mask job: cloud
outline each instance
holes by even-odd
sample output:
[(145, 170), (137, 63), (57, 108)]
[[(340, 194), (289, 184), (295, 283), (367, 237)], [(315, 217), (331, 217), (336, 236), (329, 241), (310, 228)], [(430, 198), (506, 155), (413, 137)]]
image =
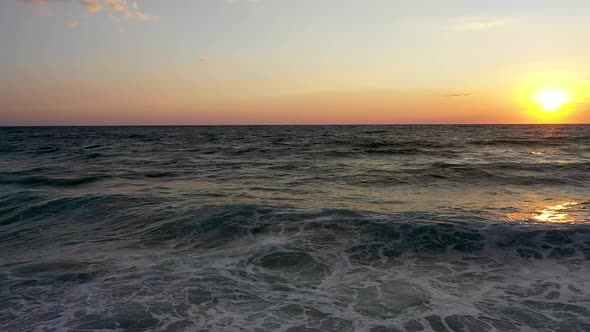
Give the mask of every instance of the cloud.
[(127, 9), (128, 8), (128, 4), (126, 0), (107, 0), (107, 4), (110, 9), (114, 11), (122, 11)]
[(22, 2), (39, 5), (44, 5), (54, 3), (61, 2), (64, 0), (21, 0)]
[(126, 11), (125, 13), (125, 17), (130, 19), (134, 19), (144, 21), (149, 21), (154, 20), (157, 18), (155, 16), (149, 15), (139, 11)]
[(102, 11), (104, 7), (100, 0), (80, 0), (80, 2), (85, 8), (88, 12), (95, 12)]
[[(111, 3), (114, 5), (125, 1), (123, 0), (77, 0), (87, 11), (92, 12), (96, 12), (101, 11), (105, 8), (105, 4), (112, 8)], [(36, 5), (47, 5), (56, 3), (69, 2), (66, 0), (19, 0), (22, 2), (31, 4)]]
[(209, 61), (209, 57), (207, 56), (200, 56), (199, 58), (199, 62), (204, 63)]
[(156, 19), (157, 17), (143, 12), (139, 10), (139, 2), (132, 0), (18, 0), (21, 2), (39, 6), (47, 7), (47, 5), (58, 3), (73, 2), (77, 2), (88, 12), (94, 13), (106, 11), (109, 11), (113, 14), (108, 15), (112, 18), (114, 17), (114, 12), (121, 12), (120, 18), (124, 18), (142, 21), (151, 21)]
[(474, 95), (471, 93), (456, 93), (454, 94), (448, 94), (444, 96), (446, 97), (466, 97)]
[(496, 19), (469, 18), (461, 18), (459, 19), (452, 20), (451, 24), (451, 28), (456, 31), (468, 31), (485, 30), (502, 27), (508, 24), (508, 22), (504, 20)]
[(66, 23), (66, 26), (70, 28), (77, 28), (75, 27), (79, 26), (79, 22), (77, 21), (70, 21)]

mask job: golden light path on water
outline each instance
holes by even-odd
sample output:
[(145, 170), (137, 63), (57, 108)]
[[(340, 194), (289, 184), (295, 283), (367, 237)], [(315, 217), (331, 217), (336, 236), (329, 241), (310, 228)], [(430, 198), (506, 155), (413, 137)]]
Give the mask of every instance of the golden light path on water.
[(533, 215), (533, 219), (540, 222), (555, 223), (561, 223), (572, 222), (576, 221), (575, 218), (571, 218), (567, 212), (571, 208), (581, 204), (580, 202), (566, 202), (558, 205), (549, 206), (541, 210), (535, 215)]
[(571, 214), (569, 210), (582, 204), (581, 202), (573, 201), (569, 201), (558, 204), (546, 206), (547, 207), (538, 208), (533, 214), (521, 213), (512, 213), (507, 216), (512, 221), (520, 221), (528, 219), (544, 223), (572, 223), (580, 221), (576, 216)]

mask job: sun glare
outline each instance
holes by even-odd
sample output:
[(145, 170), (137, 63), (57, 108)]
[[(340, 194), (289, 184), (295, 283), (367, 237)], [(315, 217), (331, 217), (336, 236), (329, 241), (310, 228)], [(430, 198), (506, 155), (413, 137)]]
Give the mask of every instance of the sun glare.
[(571, 102), (571, 97), (569, 93), (565, 89), (559, 88), (552, 88), (539, 91), (534, 97), (534, 101), (541, 106), (542, 110), (549, 112), (555, 112), (559, 110), (564, 104)]

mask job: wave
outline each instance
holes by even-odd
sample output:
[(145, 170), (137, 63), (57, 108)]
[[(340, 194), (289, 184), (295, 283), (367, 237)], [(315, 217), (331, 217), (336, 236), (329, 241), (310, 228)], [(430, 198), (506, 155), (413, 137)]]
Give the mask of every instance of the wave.
[(528, 164), (503, 162), (495, 163), (461, 163), (435, 162), (424, 166), (406, 170), (403, 172), (419, 176), (418, 180), (422, 179), (426, 181), (437, 180), (443, 180), (454, 183), (470, 182), (471, 183), (488, 183), (526, 186), (529, 185), (562, 185), (566, 184), (583, 185), (589, 180), (590, 163), (585, 162), (571, 163), (546, 163)]
[(313, 212), (279, 209), (267, 207), (237, 205), (212, 208), (198, 212), (199, 220), (181, 226), (177, 224), (171, 230), (168, 225), (150, 232), (174, 238), (182, 243), (192, 242), (209, 247), (218, 242), (228, 246), (230, 241), (239, 241), (243, 238), (255, 237), (261, 234), (270, 235), (286, 234), (291, 230), (296, 230), (292, 235), (313, 232), (315, 236), (321, 233), (329, 234), (337, 239), (348, 239), (352, 236), (356, 241), (343, 240), (351, 243), (344, 251), (369, 262), (373, 259), (399, 256), (405, 253), (442, 255), (455, 253), (464, 254), (484, 254), (488, 257), (498, 255), (513, 254), (520, 257), (538, 259), (572, 257), (590, 259), (590, 224), (574, 225), (562, 228), (526, 221), (522, 223), (509, 223), (490, 220), (470, 216), (409, 212), (390, 214), (378, 214), (348, 210), (328, 210)]
[(25, 187), (61, 187), (65, 188), (70, 187), (75, 187), (93, 183), (110, 178), (109, 176), (103, 175), (98, 176), (87, 176), (67, 178), (61, 178), (41, 176), (26, 176), (18, 177), (0, 176), (0, 184), (11, 185), (17, 185)]
[(471, 140), (466, 143), (473, 145), (494, 146), (554, 146), (574, 144), (584, 144), (590, 142), (590, 136), (579, 137), (568, 135), (556, 136), (532, 138), (513, 138), (509, 139), (505, 138), (488, 139), (478, 140)]
[[(85, 218), (84, 231), (93, 230), (95, 236), (108, 235), (111, 231), (126, 232), (129, 240), (142, 241), (159, 244), (166, 243), (175, 247), (187, 245), (209, 249), (218, 246), (231, 246), (233, 242), (239, 243), (244, 240), (256, 241), (257, 236), (303, 237), (307, 234), (313, 234), (307, 246), (322, 246), (329, 245), (321, 235), (329, 236), (333, 244), (351, 256), (367, 262), (385, 257), (396, 257), (406, 254), (432, 254), (436, 255), (459, 254), (483, 255), (490, 257), (512, 255), (524, 258), (543, 259), (576, 258), (590, 260), (590, 223), (559, 226), (524, 220), (520, 222), (506, 222), (469, 215), (420, 212), (405, 212), (384, 214), (351, 210), (301, 210), (293, 208), (251, 205), (231, 205), (215, 206), (198, 209), (182, 209), (181, 213), (172, 208), (162, 208), (152, 199), (122, 195), (102, 196), (87, 195), (82, 197), (56, 200), (40, 204), (26, 205), (11, 217), (8, 213), (3, 216), (5, 225), (27, 218), (59, 226), (59, 219), (67, 220), (68, 212), (83, 209)], [(124, 205), (130, 213), (104, 221), (101, 214), (92, 216), (100, 211), (115, 211)], [(15, 234), (6, 231), (5, 236), (10, 237)], [(63, 228), (71, 227), (72, 223), (65, 223)]]
[[(0, 299), (7, 307), (8, 316), (0, 316), (0, 326), (8, 330), (25, 330), (33, 324), (47, 329), (106, 330), (211, 330), (360, 331), (419, 330), (450, 331), (515, 331), (524, 328), (577, 331), (586, 330), (590, 310), (585, 299), (586, 291), (576, 274), (584, 273), (590, 259), (590, 224), (550, 225), (529, 222), (507, 223), (461, 214), (439, 214), (423, 212), (383, 213), (339, 209), (310, 210), (262, 205), (228, 205), (199, 208), (177, 207), (171, 202), (168, 208), (142, 197), (124, 196), (86, 196), (39, 205), (25, 216), (56, 215), (38, 219), (40, 232), (29, 231), (18, 238), (0, 232), (2, 251), (12, 256), (0, 265), (0, 286), (7, 291), (0, 294)], [(122, 201), (126, 207), (123, 213), (114, 212)], [(76, 221), (65, 217), (72, 214), (79, 215)]]

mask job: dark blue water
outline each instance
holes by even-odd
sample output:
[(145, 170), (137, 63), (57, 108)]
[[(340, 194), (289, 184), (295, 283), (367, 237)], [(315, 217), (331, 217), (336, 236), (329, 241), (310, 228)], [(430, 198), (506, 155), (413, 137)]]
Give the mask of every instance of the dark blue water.
[(590, 331), (590, 126), (279, 126), (275, 127), (210, 127), (0, 128), (0, 331), (9, 331), (415, 331)]

